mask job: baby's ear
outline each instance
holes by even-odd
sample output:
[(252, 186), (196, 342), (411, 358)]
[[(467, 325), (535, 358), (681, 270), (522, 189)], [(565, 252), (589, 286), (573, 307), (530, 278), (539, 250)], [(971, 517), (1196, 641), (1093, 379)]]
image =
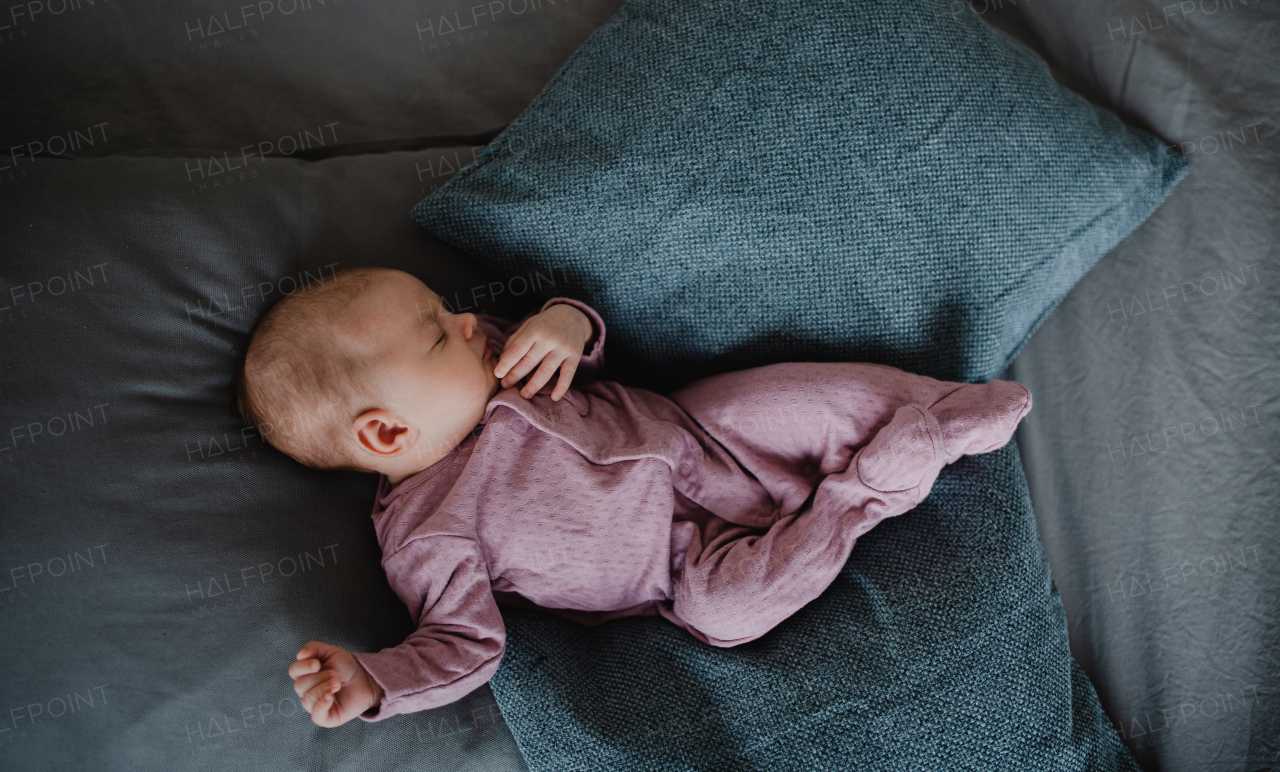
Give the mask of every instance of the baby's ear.
[(380, 455), (388, 455), (400, 451), (408, 438), (409, 426), (400, 421), (395, 415), (384, 409), (376, 408), (367, 411), (358, 416), (353, 423), (356, 440), (362, 448)]

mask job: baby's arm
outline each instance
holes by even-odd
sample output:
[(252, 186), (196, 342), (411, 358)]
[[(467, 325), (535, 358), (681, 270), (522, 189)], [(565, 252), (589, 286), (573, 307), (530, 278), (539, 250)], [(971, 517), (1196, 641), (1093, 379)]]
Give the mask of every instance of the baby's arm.
[(559, 368), (560, 377), (551, 394), (553, 400), (559, 400), (568, 389), (576, 372), (582, 371), (584, 375), (593, 376), (603, 364), (604, 322), (596, 311), (583, 302), (568, 298), (552, 298), (546, 302), (538, 313), (528, 316), (509, 334), (495, 371), (503, 388), (508, 388), (533, 371), (532, 377), (521, 390), (522, 397), (529, 398), (539, 391)]
[(358, 716), (370, 723), (395, 715), (429, 709), (454, 702), (487, 682), (498, 668), (505, 646), (506, 630), (490, 588), (488, 570), (478, 544), (470, 538), (435, 534), (411, 539), (383, 561), (389, 583), (419, 626), (403, 643), (376, 653), (353, 653), (355, 659), (383, 693), (381, 702)]
[(395, 715), (429, 709), (454, 702), (487, 682), (498, 667), (505, 648), (505, 626), (490, 587), (488, 572), (478, 543), (462, 537), (435, 534), (411, 540), (383, 561), (389, 582), (419, 626), (401, 645), (373, 653), (355, 653), (313, 640), (304, 646), (288, 669), (303, 704), (317, 725), (332, 728), (358, 717), (370, 723)]

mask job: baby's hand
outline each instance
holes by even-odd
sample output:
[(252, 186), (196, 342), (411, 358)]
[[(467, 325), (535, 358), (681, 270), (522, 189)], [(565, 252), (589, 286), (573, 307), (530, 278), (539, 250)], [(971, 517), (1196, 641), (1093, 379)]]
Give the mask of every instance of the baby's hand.
[(559, 400), (568, 389), (583, 353), (583, 348), (594, 332), (592, 323), (584, 313), (568, 304), (558, 303), (525, 321), (506, 341), (503, 352), (495, 368), (495, 375), (500, 378), (503, 389), (517, 382), (541, 362), (541, 366), (520, 392), (527, 400), (544, 386), (559, 366), (560, 377), (551, 395), (553, 400)]
[(381, 688), (366, 672), (350, 652), (340, 647), (316, 641), (310, 641), (296, 655), (296, 661), (289, 666), (288, 673), (294, 680), (294, 689), (301, 699), (302, 707), (309, 712), (314, 723), (322, 727), (331, 728), (339, 726), (373, 707), (381, 704), (384, 694)]

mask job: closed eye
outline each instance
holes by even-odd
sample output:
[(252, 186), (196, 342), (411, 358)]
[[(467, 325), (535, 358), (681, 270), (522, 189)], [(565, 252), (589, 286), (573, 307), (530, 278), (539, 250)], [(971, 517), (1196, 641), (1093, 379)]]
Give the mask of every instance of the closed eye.
[(428, 320), (436, 326), (438, 332), (438, 336), (432, 343), (431, 350), (435, 350), (436, 347), (448, 340), (448, 335), (443, 324), (441, 324), (438, 311), (436, 312), (422, 316), (422, 324), (424, 328), (429, 328), (422, 331), (426, 334), (430, 334)]
[(432, 316), (433, 320), (441, 332), (435, 345), (440, 345), (448, 340), (448, 334), (444, 325), (442, 324), (438, 313)]

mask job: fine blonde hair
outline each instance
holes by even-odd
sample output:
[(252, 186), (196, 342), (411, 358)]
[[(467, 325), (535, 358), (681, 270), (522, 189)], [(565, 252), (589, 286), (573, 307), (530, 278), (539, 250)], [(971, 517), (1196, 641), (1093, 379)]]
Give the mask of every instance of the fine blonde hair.
[(312, 283), (278, 301), (254, 325), (245, 354), (237, 370), (235, 388), (237, 406), (242, 418), (256, 429), (269, 444), (308, 467), (323, 470), (371, 471), (355, 462), (355, 442), (347, 431), (355, 417), (372, 406), (374, 388), (368, 364), (345, 349), (334, 334), (330, 323), (381, 276), (392, 271), (384, 268), (359, 267), (338, 269), (331, 280)]

